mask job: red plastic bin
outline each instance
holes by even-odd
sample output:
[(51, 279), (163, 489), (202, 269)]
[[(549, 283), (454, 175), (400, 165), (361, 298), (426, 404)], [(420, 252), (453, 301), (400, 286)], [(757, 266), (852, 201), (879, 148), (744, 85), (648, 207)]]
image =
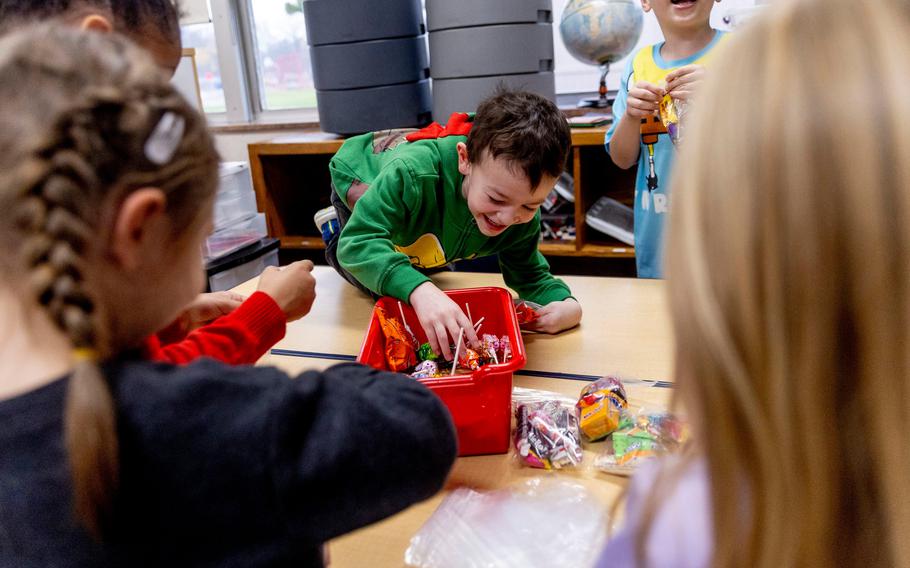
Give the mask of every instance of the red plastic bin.
[[(509, 337), (513, 359), (504, 363), (484, 365), (472, 373), (438, 378), (417, 379), (431, 389), (447, 406), (453, 418), (457, 431), (459, 456), (507, 453), (510, 442), (512, 375), (526, 364), (526, 355), (511, 295), (506, 289), (494, 287), (485, 287), (447, 291), (447, 295), (464, 309), (468, 303), (474, 321), (484, 318), (480, 332)], [(378, 369), (388, 370), (384, 352), (385, 340), (374, 308), (366, 336), (357, 361)], [(413, 309), (402, 301), (405, 319), (421, 343), (426, 342), (426, 336)], [(388, 314), (400, 318), (397, 299), (384, 297), (378, 300), (376, 306), (382, 306)]]

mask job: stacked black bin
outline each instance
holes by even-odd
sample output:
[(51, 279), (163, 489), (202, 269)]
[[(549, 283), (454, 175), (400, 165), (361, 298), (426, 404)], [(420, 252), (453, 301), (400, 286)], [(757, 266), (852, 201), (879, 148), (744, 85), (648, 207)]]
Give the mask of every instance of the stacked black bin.
[(553, 72), (554, 51), (551, 0), (426, 0), (431, 70), (433, 81), (433, 118), (444, 123), (452, 112), (467, 112), (475, 110), (478, 103), (493, 92), (500, 85), (535, 92), (555, 101), (555, 82)]
[(429, 71), (421, 0), (304, 0), (303, 5), (321, 130), (342, 134), (350, 134), (393, 128), (422, 126), (429, 122), (431, 110)]

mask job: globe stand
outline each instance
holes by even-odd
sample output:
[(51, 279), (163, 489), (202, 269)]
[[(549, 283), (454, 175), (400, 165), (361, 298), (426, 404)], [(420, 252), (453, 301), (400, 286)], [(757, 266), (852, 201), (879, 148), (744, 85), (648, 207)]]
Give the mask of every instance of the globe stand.
[(606, 78), (609, 71), (609, 63), (601, 64), (601, 74), (599, 87), (598, 91), (599, 97), (595, 98), (588, 98), (580, 100), (577, 104), (577, 108), (606, 108), (610, 106), (610, 104), (607, 98), (607, 91)]

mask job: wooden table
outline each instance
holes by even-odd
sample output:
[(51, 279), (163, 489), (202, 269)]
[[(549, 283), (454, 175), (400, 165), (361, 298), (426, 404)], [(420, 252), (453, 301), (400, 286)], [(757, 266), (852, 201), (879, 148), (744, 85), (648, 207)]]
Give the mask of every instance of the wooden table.
[[(582, 323), (578, 328), (556, 335), (524, 334), (528, 358), (526, 369), (546, 373), (553, 372), (598, 376), (613, 372), (644, 379), (669, 380), (671, 376), (672, 341), (662, 281), (621, 278), (564, 277), (584, 311)], [(371, 314), (372, 300), (347, 283), (329, 267), (319, 266), (314, 271), (317, 281), (317, 300), (309, 316), (290, 325), (286, 336), (275, 348), (309, 354), (315, 358), (326, 355), (357, 355)], [(443, 272), (432, 276), (441, 289), (465, 288), (481, 286), (505, 286), (500, 274)], [(256, 288), (253, 281), (236, 288), (241, 293), (250, 293)]]
[[(613, 372), (629, 378), (670, 380), (672, 342), (661, 281), (580, 277), (566, 277), (567, 282), (585, 310), (583, 324), (575, 330), (555, 336), (524, 334), (529, 360), (523, 375), (515, 375), (514, 386), (552, 391), (576, 398), (588, 381), (572, 379), (573, 375), (590, 378)], [(445, 490), (432, 498), (390, 518), (330, 542), (331, 566), (340, 568), (401, 566), (410, 540), (453, 488), (466, 486), (483, 490), (504, 488), (530, 478), (549, 476), (574, 480), (588, 488), (608, 510), (626, 486), (626, 479), (597, 472), (591, 465), (604, 444), (588, 444), (583, 466), (577, 469), (548, 472), (519, 466), (512, 454), (458, 458)], [(359, 351), (373, 302), (344, 281), (328, 267), (316, 267), (317, 301), (308, 317), (289, 326), (287, 336), (259, 364), (272, 364), (294, 375), (306, 369), (323, 369)], [(662, 383), (628, 381), (626, 387), (632, 406), (666, 407), (673, 391)], [(494, 285), (503, 286), (500, 274), (444, 273), (433, 278), (444, 289)], [(255, 282), (248, 282), (236, 290), (248, 294), (255, 289)]]

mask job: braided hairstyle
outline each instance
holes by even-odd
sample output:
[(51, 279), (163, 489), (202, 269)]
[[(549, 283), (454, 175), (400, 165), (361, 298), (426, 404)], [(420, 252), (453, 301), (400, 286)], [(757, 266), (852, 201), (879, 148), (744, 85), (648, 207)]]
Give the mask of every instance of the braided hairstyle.
[[(0, 251), (0, 279), (23, 298), (41, 307), (72, 344), (76, 353), (97, 353), (97, 357), (79, 357), (69, 382), (65, 418), (66, 443), (71, 464), (76, 513), (90, 532), (100, 538), (110, 517), (118, 476), (116, 422), (111, 389), (97, 362), (113, 355), (114, 345), (105, 332), (105, 315), (86, 285), (87, 268), (99, 257), (100, 237), (117, 207), (130, 192), (143, 187), (159, 187), (166, 196), (166, 213), (176, 233), (201, 217), (200, 204), (209, 203), (216, 186), (218, 155), (202, 118), (186, 103), (146, 54), (118, 35), (83, 32), (60, 25), (41, 25), (20, 30), (0, 39), (0, 166)], [(172, 156), (151, 160), (145, 146), (163, 118), (182, 120), (186, 126)]]

